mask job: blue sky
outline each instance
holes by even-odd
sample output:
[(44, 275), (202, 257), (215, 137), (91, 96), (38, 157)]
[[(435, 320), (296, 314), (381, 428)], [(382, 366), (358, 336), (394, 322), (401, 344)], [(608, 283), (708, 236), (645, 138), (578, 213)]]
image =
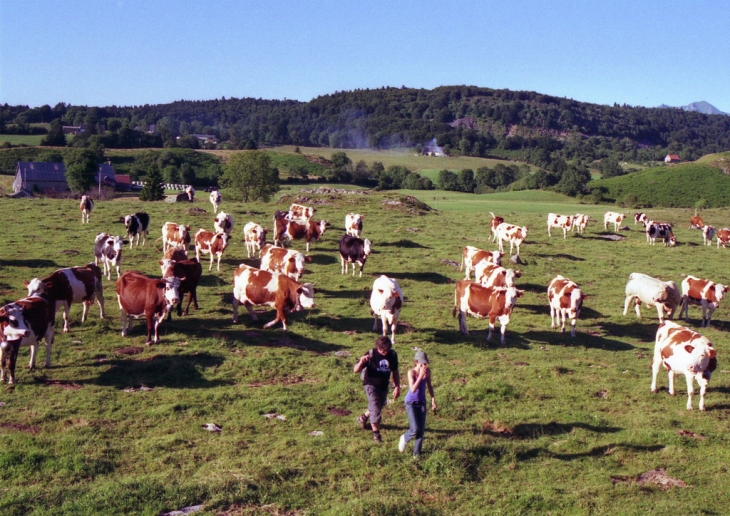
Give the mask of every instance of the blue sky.
[(657, 106), (663, 103), (676, 106), (704, 100), (730, 113), (730, 3), (713, 0), (623, 0), (399, 1), (219, 0), (215, 2), (179, 0), (0, 0), (0, 103), (36, 106), (64, 102), (75, 105), (122, 106), (235, 97), (307, 100), (337, 91), (386, 86), (425, 88), (461, 84), (532, 91), (594, 103)]

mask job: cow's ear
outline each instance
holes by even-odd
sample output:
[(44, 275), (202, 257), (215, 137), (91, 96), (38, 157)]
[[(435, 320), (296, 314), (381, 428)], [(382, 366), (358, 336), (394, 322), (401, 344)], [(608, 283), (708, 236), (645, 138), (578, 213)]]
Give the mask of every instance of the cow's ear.
[(159, 260), (158, 263), (161, 267), (162, 266), (164, 262), (163, 260)]
[(694, 347), (688, 344), (684, 346), (685, 351), (689, 354), (692, 354), (693, 350), (694, 352)]
[(712, 348), (710, 348), (709, 353), (709, 358), (712, 359), (716, 357), (716, 353), (714, 349)]
[(378, 293), (382, 295), (384, 293), (383, 289), (377, 289)]
[(26, 287), (28, 287), (30, 283), (31, 282), (25, 281), (24, 280), (23, 285)]
[(188, 226), (185, 226), (186, 230), (189, 232), (191, 230), (191, 226), (190, 225), (186, 225)]
[(155, 282), (156, 288), (165, 288), (166, 286), (166, 282), (163, 280), (159, 280)]
[(520, 270), (516, 270), (515, 273), (515, 277), (520, 278), (522, 277), (522, 272)]
[(312, 261), (312, 257), (309, 255), (305, 255), (305, 262), (307, 263), (311, 263)]
[(525, 290), (521, 290), (517, 289), (516, 291), (517, 293), (517, 297), (523, 297), (525, 293)]

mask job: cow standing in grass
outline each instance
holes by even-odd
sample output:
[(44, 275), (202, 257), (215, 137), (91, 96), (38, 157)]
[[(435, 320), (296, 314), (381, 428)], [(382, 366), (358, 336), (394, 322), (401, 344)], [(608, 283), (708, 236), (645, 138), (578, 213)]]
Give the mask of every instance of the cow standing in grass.
[(80, 203), (80, 208), (82, 216), (81, 220), (82, 224), (85, 223), (89, 223), (90, 214), (94, 207), (94, 203), (90, 196), (82, 195)]
[(379, 318), (381, 320), (382, 330), (382, 335), (386, 336), (389, 327), (391, 331), (391, 340), (394, 345), (395, 341), (395, 335), (400, 312), (403, 305), (404, 297), (401, 289), (398, 284), (397, 280), (382, 275), (374, 281), (370, 299), (371, 310), (374, 317), (373, 331), (377, 331), (377, 323)]

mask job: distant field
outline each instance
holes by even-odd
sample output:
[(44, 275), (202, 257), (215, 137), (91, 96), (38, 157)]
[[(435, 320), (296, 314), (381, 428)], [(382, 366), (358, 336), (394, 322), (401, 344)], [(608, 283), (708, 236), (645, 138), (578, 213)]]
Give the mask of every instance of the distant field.
[(14, 135), (0, 134), (0, 144), (7, 142), (13, 145), (22, 145), (35, 146), (39, 145), (41, 141), (46, 135)]

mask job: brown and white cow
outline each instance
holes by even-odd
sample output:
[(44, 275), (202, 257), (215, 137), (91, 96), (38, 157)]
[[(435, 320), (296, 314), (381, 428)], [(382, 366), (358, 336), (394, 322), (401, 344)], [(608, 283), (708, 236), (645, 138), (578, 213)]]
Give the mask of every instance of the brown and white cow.
[(703, 236), (703, 241), (704, 245), (708, 246), (712, 246), (712, 241), (715, 235), (716, 231), (714, 227), (709, 225), (702, 226)]
[(187, 251), (181, 248), (169, 247), (165, 252), (162, 259), (165, 260), (165, 259), (177, 261), (183, 261), (188, 259), (188, 255)]
[[(196, 258), (179, 260), (169, 259), (163, 259), (158, 262), (161, 267), (162, 279), (173, 277), (180, 279), (179, 296), (179, 301), (177, 305), (177, 316), (188, 315), (190, 305), (192, 300), (195, 310), (198, 310), (197, 292), (197, 288), (202, 272), (202, 267)], [(184, 313), (181, 308), (184, 296), (187, 292), (188, 300)], [(168, 314), (168, 320), (171, 320), (171, 310)]]
[(495, 242), (497, 237), (496, 230), (499, 225), (505, 222), (504, 218), (500, 216), (496, 216), (493, 212), (489, 212), (492, 217), (490, 224), (490, 229), (492, 237), (492, 242)]
[(571, 325), (571, 337), (575, 337), (575, 330), (577, 318), (579, 317), (583, 301), (585, 297), (576, 283), (558, 274), (549, 284), (547, 290), (551, 316), (551, 328), (556, 329), (559, 322), (561, 326), (561, 332), (565, 332), (565, 326), (566, 320), (569, 320)]
[(15, 383), (15, 369), (19, 348), (23, 346), (30, 346), (30, 356), (29, 369), (34, 370), (36, 363), (37, 353), (41, 340), (45, 341), (46, 353), (45, 368), (50, 367), (54, 332), (54, 315), (53, 302), (43, 296), (34, 295), (6, 305), (0, 308), (0, 382), (4, 381), (7, 370), (8, 385), (12, 387)]
[(604, 214), (604, 229), (608, 230), (609, 223), (613, 223), (614, 227), (614, 231), (618, 231), (621, 223), (625, 219), (625, 214), (621, 213), (613, 212), (609, 211)]
[(110, 281), (112, 268), (116, 268), (117, 278), (120, 278), (120, 271), (123, 247), (127, 242), (120, 236), (113, 236), (106, 233), (99, 233), (95, 239), (94, 251), (95, 259), (95, 265), (99, 265), (100, 262), (103, 266), (104, 274)]
[(458, 314), (460, 333), (468, 335), (466, 320), (467, 314), (480, 319), (489, 318), (489, 329), (487, 340), (491, 340), (496, 321), (500, 321), (501, 329), (501, 345), (505, 344), (506, 328), (513, 310), (517, 298), (524, 296), (524, 291), (511, 287), (507, 288), (493, 287), (484, 287), (477, 283), (467, 280), (462, 280), (456, 283), (455, 292), (455, 306), (452, 312), (453, 316)]
[(81, 323), (85, 322), (89, 307), (95, 299), (100, 309), (100, 318), (104, 320), (104, 304), (101, 268), (91, 262), (89, 265), (60, 269), (43, 279), (35, 278), (24, 284), (28, 289), (28, 296), (39, 295), (45, 295), (54, 305), (54, 317), (59, 308), (63, 308), (63, 333), (68, 332), (68, 315), (71, 303), (82, 303), (83, 309)]
[(587, 225), (591, 218), (589, 215), (583, 214), (576, 214), (573, 218), (573, 223), (571, 231), (576, 230), (578, 234), (584, 234), (586, 229)]
[(360, 214), (350, 213), (345, 216), (345, 226), (346, 234), (354, 237), (359, 238), (362, 231), (363, 225), (363, 216)]
[(214, 228), (216, 233), (226, 233), (227, 236), (230, 237), (232, 230), (234, 224), (231, 215), (224, 212), (219, 212), (214, 221)]
[(626, 298), (623, 315), (627, 315), (629, 306), (632, 300), (635, 300), (635, 310), (637, 317), (641, 318), (640, 306), (642, 302), (649, 307), (656, 306), (660, 323), (664, 321), (665, 315), (672, 319), (681, 299), (681, 294), (675, 282), (671, 281), (665, 282), (642, 273), (631, 273), (625, 289)]
[(291, 204), (289, 210), (287, 217), (290, 220), (310, 220), (316, 210), (314, 208), (305, 206), (298, 204)]
[(688, 310), (689, 304), (701, 306), (702, 316), (701, 327), (709, 326), (711, 318), (714, 312), (719, 306), (720, 302), (728, 291), (730, 287), (707, 280), (688, 275), (681, 283), (682, 293), (681, 301), (682, 305), (679, 316), (681, 318), (683, 313), (686, 321), (689, 321)]
[(695, 215), (690, 218), (689, 230), (690, 229), (701, 229), (706, 225), (702, 219), (699, 215)]
[(519, 278), (523, 275), (520, 270), (507, 269), (498, 265), (485, 262), (480, 262), (475, 268), (475, 281), (486, 287), (515, 287), (515, 278)]
[(82, 224), (85, 223), (89, 223), (90, 214), (94, 207), (94, 203), (90, 196), (84, 195), (80, 199), (81, 220)]
[(248, 222), (243, 229), (244, 240), (246, 245), (247, 254), (247, 258), (251, 258), (253, 256), (260, 255), (262, 249), (266, 244), (266, 238), (268, 231), (258, 224), (254, 222)]
[(724, 228), (717, 230), (715, 235), (717, 240), (717, 248), (719, 249), (722, 244), (722, 248), (726, 248), (726, 245), (730, 244), (730, 228)]
[(210, 201), (213, 206), (213, 213), (218, 213), (218, 209), (222, 201), (222, 197), (221, 193), (217, 190), (213, 190), (210, 194), (209, 199)]
[(286, 313), (294, 312), (315, 307), (314, 298), (314, 286), (310, 283), (301, 284), (283, 274), (265, 271), (242, 264), (234, 271), (233, 290), (233, 322), (238, 323), (238, 307), (240, 303), (246, 307), (252, 319), (256, 321), (257, 317), (251, 306), (267, 305), (276, 309), (276, 318), (272, 321), (265, 324), (263, 328), (270, 328), (280, 321), (285, 331), (287, 330), (286, 321)]
[(496, 233), (500, 252), (504, 252), (503, 241), (509, 241), (510, 245), (510, 256), (512, 253), (513, 247), (516, 247), (518, 257), (520, 253), (520, 247), (527, 235), (528, 231), (528, 227), (521, 227), (514, 225), (505, 223), (501, 223), (497, 228)]
[(173, 247), (183, 249), (187, 251), (191, 240), (190, 233), (190, 226), (179, 224), (172, 222), (166, 222), (162, 228), (162, 232), (163, 254), (169, 247)]
[(127, 271), (116, 281), (116, 289), (118, 301), (120, 307), (122, 328), (121, 335), (126, 336), (131, 330), (133, 318), (145, 317), (147, 324), (147, 335), (146, 346), (159, 342), (158, 329), (167, 314), (174, 306), (180, 302), (180, 278), (170, 277), (163, 279), (150, 278), (138, 272)]
[(699, 411), (705, 411), (705, 395), (712, 373), (717, 367), (716, 353), (711, 342), (699, 333), (670, 321), (666, 321), (659, 325), (656, 336), (654, 355), (652, 365), (652, 375), (651, 392), (657, 393), (657, 377), (662, 364), (668, 372), (668, 391), (670, 395), (675, 395), (674, 382), (674, 373), (684, 374), (686, 378), (688, 395), (687, 410), (692, 410), (693, 384), (693, 379), (697, 381), (700, 388)]
[(260, 269), (272, 272), (278, 272), (286, 275), (296, 281), (299, 281), (304, 272), (305, 263), (312, 261), (311, 257), (305, 255), (297, 251), (275, 246), (268, 244), (261, 249), (261, 258)]
[(286, 212), (277, 212), (274, 219), (275, 229), (274, 245), (284, 245), (294, 240), (301, 239), (305, 239), (306, 243), (306, 252), (309, 253), (309, 247), (311, 242), (316, 241), (323, 235), (330, 223), (324, 220), (318, 221), (313, 220), (299, 221), (295, 221), (286, 219), (286, 215), (277, 217), (277, 215)]
[(635, 225), (639, 224), (637, 223), (642, 223), (642, 225), (644, 225), (648, 222), (648, 218), (645, 212), (638, 212), (634, 213), (634, 217)]
[(500, 251), (486, 251), (473, 246), (465, 246), (463, 249), (462, 258), (460, 266), (460, 271), (465, 269), (465, 279), (470, 279), (471, 274), (475, 269), (478, 264), (483, 263), (488, 264), (501, 265), (501, 259), (504, 255), (504, 253)]
[(404, 298), (402, 291), (396, 280), (385, 275), (382, 275), (374, 281), (370, 301), (371, 311), (374, 317), (373, 331), (377, 331), (377, 323), (379, 318), (381, 320), (382, 330), (382, 335), (386, 337), (389, 327), (391, 331), (391, 341), (395, 344), (395, 335), (400, 312), (403, 306)]
[(217, 257), (217, 271), (219, 271), (221, 258), (228, 245), (228, 236), (223, 232), (216, 233), (200, 228), (195, 235), (195, 247), (197, 260), (200, 261), (200, 254), (210, 254), (210, 260), (209, 271), (212, 270), (213, 261)]
[(564, 238), (566, 238), (567, 234), (571, 229), (574, 221), (573, 216), (569, 215), (562, 215), (551, 213), (549, 213), (547, 220), (547, 228), (549, 237), (551, 237), (551, 230), (553, 227), (562, 229), (564, 234)]
[(652, 221), (648, 221), (645, 226), (646, 237), (650, 245), (655, 245), (656, 239), (658, 238), (662, 240), (665, 247), (672, 247), (676, 245), (676, 238), (673, 233), (671, 224)]

